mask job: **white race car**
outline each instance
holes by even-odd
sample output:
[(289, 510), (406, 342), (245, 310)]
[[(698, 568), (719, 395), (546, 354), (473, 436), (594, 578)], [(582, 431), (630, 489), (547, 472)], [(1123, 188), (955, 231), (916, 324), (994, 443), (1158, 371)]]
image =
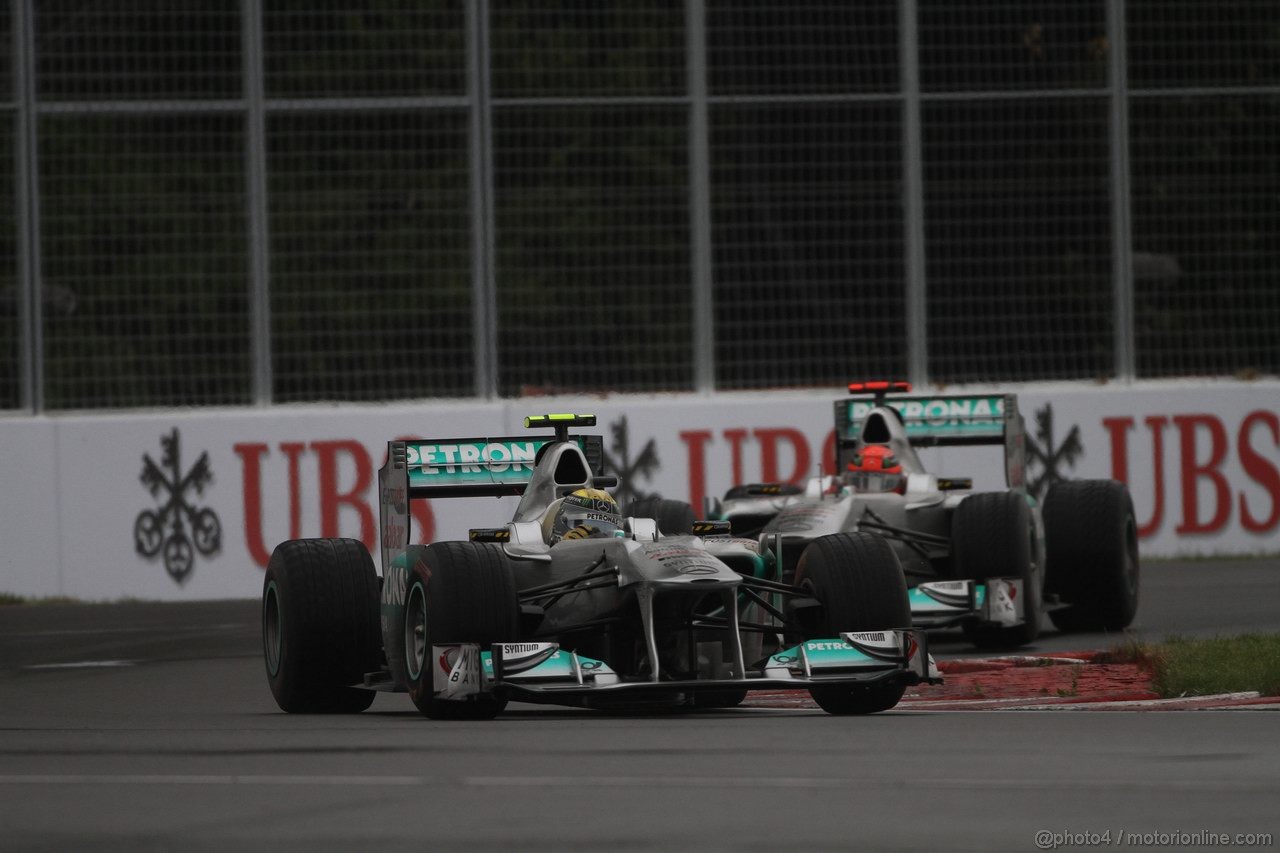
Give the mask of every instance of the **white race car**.
[[(1052, 484), (1042, 506), (1026, 491), (1024, 430), (1015, 395), (949, 396), (910, 396), (907, 382), (852, 382), (850, 397), (836, 402), (836, 475), (812, 479), (805, 487), (783, 483), (755, 484), (732, 488), (722, 500), (708, 499), (707, 518), (730, 520), (735, 536), (758, 536), (781, 551), (782, 580), (786, 582), (816, 539), (843, 532), (870, 532), (891, 542), (909, 585), (912, 625), (921, 628), (961, 627), (975, 644), (985, 647), (1017, 647), (1036, 640), (1043, 610), (1058, 628), (1119, 630), (1132, 623), (1138, 604), (1139, 558), (1133, 505), (1125, 484), (1110, 480), (1076, 480)], [(915, 449), (922, 446), (1003, 445), (1006, 491), (972, 492), (972, 478), (940, 477), (926, 471)]]

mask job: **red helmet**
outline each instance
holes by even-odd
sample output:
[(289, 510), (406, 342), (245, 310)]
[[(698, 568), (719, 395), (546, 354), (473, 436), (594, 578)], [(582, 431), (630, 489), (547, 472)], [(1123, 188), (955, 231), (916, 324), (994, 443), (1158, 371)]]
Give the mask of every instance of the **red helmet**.
[(855, 452), (847, 467), (850, 473), (845, 477), (848, 484), (859, 491), (868, 492), (903, 492), (905, 488), (905, 477), (900, 463), (889, 447), (880, 445), (868, 445)]
[(900, 464), (889, 447), (878, 445), (868, 445), (855, 453), (848, 466), (849, 471), (869, 471), (889, 473), (901, 473), (902, 469)]

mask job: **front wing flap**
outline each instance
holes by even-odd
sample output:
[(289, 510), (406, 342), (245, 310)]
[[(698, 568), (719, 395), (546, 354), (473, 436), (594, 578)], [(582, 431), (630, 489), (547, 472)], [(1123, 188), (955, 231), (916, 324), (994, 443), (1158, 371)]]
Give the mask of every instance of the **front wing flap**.
[(523, 701), (572, 703), (582, 697), (624, 694), (640, 698), (647, 694), (687, 693), (733, 689), (803, 689), (816, 685), (853, 685), (892, 682), (906, 684), (941, 683), (942, 677), (927, 649), (927, 636), (913, 629), (876, 632), (848, 632), (831, 639), (810, 640), (775, 654), (740, 678), (649, 681), (623, 680), (607, 663), (566, 650), (551, 642), (497, 643), (485, 650), (477, 644), (433, 645), (435, 691), (440, 698), (460, 700), (475, 694), (502, 691), (510, 698)]
[(932, 629), (951, 627), (972, 621), (1010, 627), (1023, 623), (1021, 609), (1016, 605), (1024, 591), (1024, 581), (1019, 578), (991, 578), (986, 583), (970, 580), (946, 581), (922, 583), (908, 591), (913, 628)]

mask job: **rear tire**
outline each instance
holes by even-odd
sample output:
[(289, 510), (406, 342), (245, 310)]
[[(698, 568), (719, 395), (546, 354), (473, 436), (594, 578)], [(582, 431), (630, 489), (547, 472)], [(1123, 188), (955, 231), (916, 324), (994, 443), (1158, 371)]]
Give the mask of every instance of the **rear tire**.
[(405, 646), (409, 693), (417, 708), (431, 719), (491, 719), (505, 708), (507, 699), (486, 692), (457, 701), (434, 697), (434, 674), (440, 663), (433, 658), (432, 645), (476, 643), (484, 650), (494, 643), (519, 640), (520, 612), (512, 568), (499, 547), (467, 542), (434, 543), (424, 548), (409, 577), (405, 597)]
[(1071, 606), (1049, 612), (1050, 620), (1061, 630), (1120, 630), (1132, 624), (1138, 605), (1140, 568), (1135, 517), (1131, 497), (1125, 484), (1112, 480), (1079, 480), (1053, 484), (1047, 494), (1044, 511), (1048, 556), (1048, 589)]
[(959, 504), (952, 518), (952, 554), (957, 577), (987, 582), (991, 578), (1018, 578), (1022, 580), (1022, 609), (1023, 624), (1011, 627), (1000, 627), (987, 624), (968, 624), (963, 627), (967, 638), (979, 648), (1014, 648), (1032, 643), (1039, 636), (1042, 595), (1034, 557), (1036, 550), (1030, 508), (1024, 495), (1014, 492), (992, 492), (972, 495)]
[(375, 691), (350, 686), (362, 683), (364, 674), (376, 670), (380, 664), (379, 587), (371, 556), (362, 543), (351, 539), (310, 539), (285, 541), (274, 549), (265, 575), (262, 605), (263, 648), (269, 685), (280, 709), (290, 713), (355, 713), (368, 709), (375, 697)]
[[(794, 584), (806, 589), (821, 605), (803, 627), (804, 639), (837, 637), (841, 633), (907, 629), (911, 622), (908, 594), (903, 571), (898, 558), (886, 540), (871, 533), (841, 533), (821, 537), (810, 543), (798, 561)], [(827, 686), (810, 688), (811, 696), (824, 711), (836, 715), (868, 714), (887, 710), (897, 705), (905, 691), (904, 684), (879, 683), (866, 686)]]
[(650, 518), (654, 519), (660, 532), (665, 536), (690, 535), (696, 517), (691, 506), (686, 502), (653, 497), (635, 501), (630, 508), (630, 516), (638, 518)]

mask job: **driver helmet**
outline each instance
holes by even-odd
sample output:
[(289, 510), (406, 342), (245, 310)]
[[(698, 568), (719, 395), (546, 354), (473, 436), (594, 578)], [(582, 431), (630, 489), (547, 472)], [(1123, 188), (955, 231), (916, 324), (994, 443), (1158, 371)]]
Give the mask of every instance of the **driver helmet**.
[(616, 501), (607, 491), (593, 488), (581, 488), (567, 495), (554, 505), (544, 521), (544, 534), (548, 544), (554, 545), (563, 539), (567, 540), (611, 537), (622, 529), (620, 509)]
[(901, 465), (889, 447), (881, 445), (866, 445), (855, 452), (847, 467), (846, 482), (860, 492), (895, 492), (902, 493), (905, 489), (906, 479)]

